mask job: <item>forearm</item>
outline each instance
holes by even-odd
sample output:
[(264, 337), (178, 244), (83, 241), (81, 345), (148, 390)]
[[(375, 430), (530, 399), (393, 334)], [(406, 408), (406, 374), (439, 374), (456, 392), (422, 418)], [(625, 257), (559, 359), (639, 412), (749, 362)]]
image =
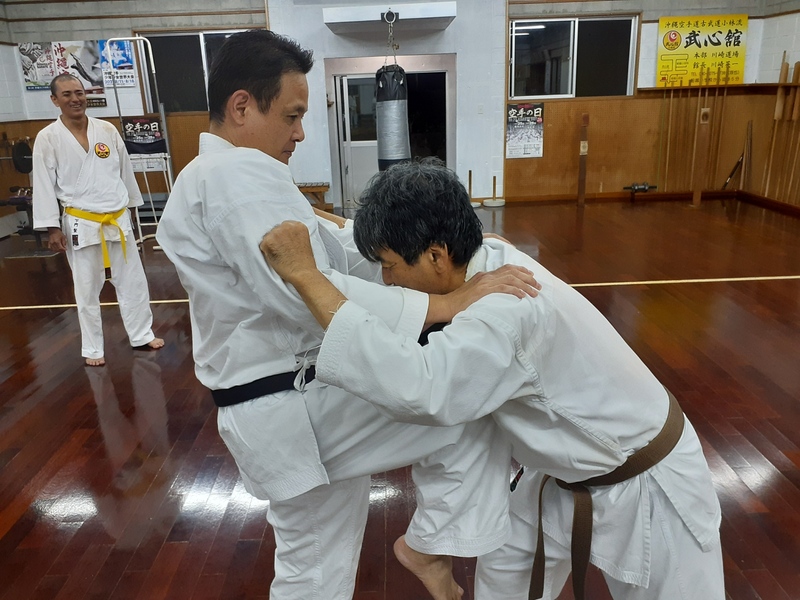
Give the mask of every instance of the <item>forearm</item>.
[(452, 320), (456, 312), (449, 302), (447, 296), (433, 294), (429, 294), (429, 304), (424, 327), (426, 329), (436, 323), (447, 323)]
[(347, 299), (319, 270), (313, 269), (299, 274), (290, 282), (295, 288), (317, 321), (323, 329), (327, 329), (336, 311)]
[(346, 220), (345, 218), (326, 211), (313, 207), (312, 208), (315, 214), (319, 217), (329, 221), (337, 225), (341, 229), (345, 227)]

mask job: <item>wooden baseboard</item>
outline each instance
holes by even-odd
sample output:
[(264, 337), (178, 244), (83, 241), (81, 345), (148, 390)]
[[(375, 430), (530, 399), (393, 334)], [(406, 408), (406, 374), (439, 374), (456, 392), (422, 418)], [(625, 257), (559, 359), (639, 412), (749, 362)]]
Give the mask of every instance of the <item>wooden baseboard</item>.
[(752, 193), (740, 191), (737, 195), (737, 199), (743, 202), (763, 207), (782, 214), (800, 218), (800, 206), (792, 205), (774, 200)]

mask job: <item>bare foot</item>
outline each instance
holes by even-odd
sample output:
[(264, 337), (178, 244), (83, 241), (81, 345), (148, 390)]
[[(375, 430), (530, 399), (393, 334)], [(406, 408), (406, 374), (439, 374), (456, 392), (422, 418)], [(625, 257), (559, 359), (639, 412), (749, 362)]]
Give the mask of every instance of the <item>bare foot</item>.
[(97, 367), (106, 365), (105, 364), (104, 356), (96, 359), (88, 358), (85, 359), (85, 364), (88, 366)]
[(434, 600), (461, 600), (464, 591), (455, 581), (452, 574), (452, 558), (448, 556), (423, 554), (414, 550), (407, 545), (405, 537), (401, 536), (394, 543), (394, 553), (402, 565), (420, 579)]
[(164, 347), (165, 343), (163, 339), (159, 338), (155, 338), (148, 343), (143, 345), (133, 347), (134, 350), (143, 351), (148, 351), (157, 350)]

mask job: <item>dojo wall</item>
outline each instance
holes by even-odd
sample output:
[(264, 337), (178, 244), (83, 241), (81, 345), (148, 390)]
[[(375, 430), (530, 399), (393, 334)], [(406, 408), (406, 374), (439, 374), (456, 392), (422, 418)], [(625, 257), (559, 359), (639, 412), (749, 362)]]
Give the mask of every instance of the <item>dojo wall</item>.
[[(686, 193), (692, 189), (692, 174), (702, 172), (704, 189), (719, 189), (743, 152), (748, 121), (754, 121), (749, 183), (740, 187), (757, 194), (761, 194), (773, 141), (770, 198), (796, 205), (796, 193), (786, 193), (791, 169), (788, 160), (793, 148), (791, 123), (773, 121), (780, 68), (784, 50), (790, 66), (800, 59), (800, 12), (800, 2), (732, 2), (723, 7), (704, 7), (702, 2), (687, 9), (685, 2), (647, 0), (643, 2), (559, 2), (529, 3), (509, 0), (509, 18), (531, 18), (562, 15), (607, 14), (609, 10), (642, 14), (635, 95), (631, 97), (546, 100), (543, 157), (505, 160), (505, 197), (507, 201), (539, 201), (573, 199), (577, 196), (580, 124), (584, 112), (590, 118), (586, 184), (587, 198), (616, 198), (628, 196), (622, 187), (647, 182), (669, 192)], [(664, 15), (749, 13), (745, 85), (722, 89), (665, 91), (655, 88), (655, 78), (658, 18)], [(712, 107), (714, 130), (706, 163), (694, 160), (698, 94), (702, 94), (701, 105)], [(739, 187), (738, 177), (733, 179), (730, 188)]]
[[(459, 0), (457, 18), (444, 30), (397, 37), (403, 54), (456, 54), (456, 171), (466, 180), (468, 171), (473, 170), (475, 197), (491, 196), (492, 177), (497, 177), (497, 191), (509, 201), (568, 198), (576, 194), (579, 124), (582, 113), (590, 114), (587, 194), (602, 197), (623, 193), (621, 188), (634, 182), (660, 183), (673, 192), (683, 188), (692, 168), (685, 160), (687, 128), (692, 129), (697, 91), (673, 92), (672, 106), (675, 117), (670, 134), (662, 116), (670, 102), (662, 90), (654, 90), (657, 19), (663, 14), (746, 13), (750, 15), (746, 80), (751, 86), (728, 89), (724, 112), (718, 100), (716, 118), (722, 121), (716, 172), (709, 185), (720, 186), (743, 149), (746, 122), (754, 120), (751, 173), (759, 185), (769, 151), (776, 85), (783, 50), (791, 64), (800, 59), (800, 1), (736, 0), (717, 4), (654, 0), (586, 2), (540, 2)], [(629, 98), (570, 99), (545, 102), (545, 145), (542, 159), (504, 159), (507, 54), (506, 45), (507, 17), (579, 16), (612, 13), (641, 14), (636, 96)], [(13, 0), (0, 5), (0, 130), (12, 137), (32, 136), (56, 115), (46, 92), (24, 92), (15, 43), (23, 40), (94, 39), (130, 35), (136, 31), (206, 30), (263, 26), (268, 23), (263, 0), (233, 0), (222, 9), (216, 0), (119, 2), (51, 2)], [(311, 110), (306, 119), (307, 137), (291, 163), (297, 181), (330, 181), (337, 165), (332, 155), (322, 60), (386, 54), (385, 34), (355, 37), (334, 34), (323, 24), (323, 6), (377, 4), (370, 0), (269, 0), (269, 24), (274, 30), (289, 35), (314, 50), (318, 65), (310, 74)], [(197, 153), (197, 134), (208, 125), (205, 112), (168, 115), (175, 174)], [(0, 194), (11, 185), (27, 185), (27, 177), (14, 172), (9, 161), (0, 161)], [(137, 89), (123, 100), (123, 112), (136, 113)], [(669, 153), (669, 181), (663, 181), (667, 165), (666, 136), (674, 136)], [(778, 131), (776, 154), (789, 134)], [(339, 204), (338, 191), (332, 189), (327, 200)], [(112, 105), (106, 115), (117, 114)]]

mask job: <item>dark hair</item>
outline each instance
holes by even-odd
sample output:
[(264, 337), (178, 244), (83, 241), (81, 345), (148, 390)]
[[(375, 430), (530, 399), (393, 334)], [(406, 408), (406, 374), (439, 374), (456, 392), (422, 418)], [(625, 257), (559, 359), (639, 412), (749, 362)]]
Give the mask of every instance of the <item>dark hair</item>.
[(69, 73), (63, 73), (53, 78), (50, 83), (50, 90), (52, 96), (56, 96), (57, 90), (57, 83), (62, 81), (66, 81), (71, 79), (77, 81), (83, 85), (79, 78)]
[(313, 66), (312, 52), (299, 46), (295, 41), (268, 30), (250, 30), (231, 35), (222, 45), (213, 61), (209, 75), (208, 94), (210, 120), (221, 124), (224, 120), (225, 105), (230, 96), (239, 90), (245, 90), (256, 99), (260, 110), (266, 114), (272, 102), (280, 93), (282, 74), (293, 72), (307, 74)]
[(354, 220), (354, 239), (361, 254), (371, 261), (379, 261), (377, 253), (384, 248), (397, 253), (410, 265), (415, 264), (421, 255), (433, 244), (445, 245), (455, 266), (465, 266), (482, 243), (482, 225), (471, 205), (469, 195), (457, 175), (439, 160), (426, 158), (420, 161), (399, 163), (373, 177), (359, 199), (360, 206)]

